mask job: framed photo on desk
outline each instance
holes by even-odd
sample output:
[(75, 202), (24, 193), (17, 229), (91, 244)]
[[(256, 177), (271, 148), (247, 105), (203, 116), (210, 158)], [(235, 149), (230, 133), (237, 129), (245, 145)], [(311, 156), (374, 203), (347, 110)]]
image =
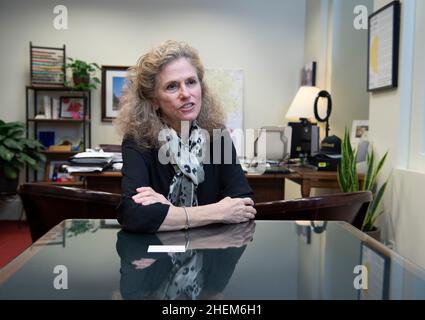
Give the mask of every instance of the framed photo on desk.
[(353, 120), (352, 125), (351, 135), (350, 139), (351, 143), (357, 145), (362, 139), (366, 140), (368, 139), (369, 125), (369, 121), (367, 120)]

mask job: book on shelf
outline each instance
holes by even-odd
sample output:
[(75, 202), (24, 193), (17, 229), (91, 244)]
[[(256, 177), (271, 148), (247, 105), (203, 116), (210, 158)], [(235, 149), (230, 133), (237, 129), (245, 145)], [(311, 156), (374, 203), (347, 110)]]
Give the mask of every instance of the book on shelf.
[(57, 152), (71, 152), (72, 146), (70, 145), (52, 145), (48, 147), (48, 151)]

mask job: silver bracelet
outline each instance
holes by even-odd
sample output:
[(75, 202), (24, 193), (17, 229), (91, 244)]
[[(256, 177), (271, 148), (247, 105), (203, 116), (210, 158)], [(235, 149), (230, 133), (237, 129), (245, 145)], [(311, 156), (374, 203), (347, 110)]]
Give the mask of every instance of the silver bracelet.
[(186, 230), (190, 228), (190, 219), (189, 214), (186, 207), (183, 206), (184, 212), (185, 210), (186, 219), (186, 223), (184, 228), (186, 229)]

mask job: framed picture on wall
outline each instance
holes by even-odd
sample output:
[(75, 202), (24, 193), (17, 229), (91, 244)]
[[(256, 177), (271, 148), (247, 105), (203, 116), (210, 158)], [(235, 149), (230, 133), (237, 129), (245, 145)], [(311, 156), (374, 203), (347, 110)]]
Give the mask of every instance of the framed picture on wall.
[(113, 120), (117, 116), (119, 105), (119, 99), (121, 95), (122, 90), (126, 80), (127, 74), (128, 66), (102, 66), (102, 121), (109, 122)]
[(369, 16), (368, 25), (368, 85), (367, 87), (369, 92), (393, 88), (397, 88), (398, 82), (399, 36), (400, 32), (400, 1), (394, 1), (379, 10)]
[(301, 72), (301, 86), (315, 86), (316, 84), (316, 69), (317, 63), (314, 61), (309, 63), (304, 66)]

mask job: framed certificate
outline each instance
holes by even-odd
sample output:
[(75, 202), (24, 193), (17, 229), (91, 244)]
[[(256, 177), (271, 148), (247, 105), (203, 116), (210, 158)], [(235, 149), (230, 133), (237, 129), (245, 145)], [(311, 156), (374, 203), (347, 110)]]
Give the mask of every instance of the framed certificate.
[(394, 1), (369, 16), (368, 39), (368, 92), (393, 88), (396, 88), (398, 84), (398, 67), (399, 45), (400, 21), (400, 1)]

